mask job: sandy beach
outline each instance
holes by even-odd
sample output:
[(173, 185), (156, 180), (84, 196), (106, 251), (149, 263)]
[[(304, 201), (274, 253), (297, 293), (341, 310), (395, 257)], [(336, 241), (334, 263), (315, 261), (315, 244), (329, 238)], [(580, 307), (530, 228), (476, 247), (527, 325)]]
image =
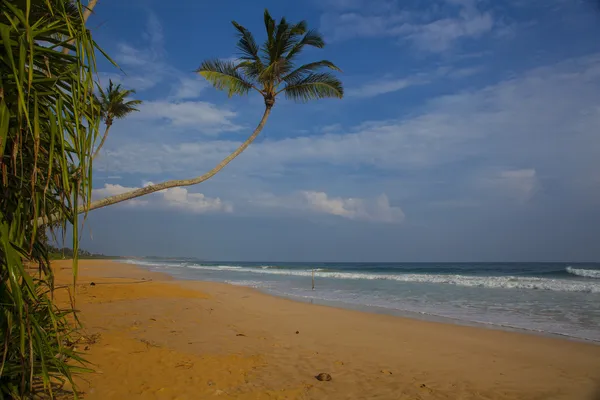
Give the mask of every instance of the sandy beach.
[[(131, 265), (102, 260), (80, 261), (76, 301), (86, 337), (78, 346), (96, 371), (76, 379), (86, 399), (465, 399), (600, 399), (600, 345), (527, 334), (409, 319), (302, 303), (270, 296), (249, 288), (209, 282), (181, 281)], [(70, 281), (70, 260), (54, 263), (59, 287)], [(59, 288), (56, 295), (59, 301), (67, 301), (67, 289)], [(321, 372), (331, 374), (332, 381), (319, 381), (314, 377)]]

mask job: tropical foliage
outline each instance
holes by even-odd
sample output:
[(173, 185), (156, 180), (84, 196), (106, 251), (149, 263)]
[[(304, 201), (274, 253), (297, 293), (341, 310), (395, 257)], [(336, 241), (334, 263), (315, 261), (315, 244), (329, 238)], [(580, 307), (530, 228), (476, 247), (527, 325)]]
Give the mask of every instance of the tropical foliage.
[(330, 97), (343, 98), (343, 85), (331, 72), (319, 72), (325, 69), (340, 71), (331, 61), (323, 60), (297, 66), (298, 58), (306, 47), (324, 48), (325, 43), (322, 37), (317, 31), (308, 29), (306, 21), (290, 24), (283, 17), (278, 24), (265, 9), (264, 20), (267, 37), (262, 46), (258, 45), (252, 33), (235, 21), (231, 22), (237, 31), (239, 39), (237, 45), (239, 56), (238, 61), (211, 60), (203, 62), (197, 72), (211, 83), (215, 88), (227, 91), (230, 96), (247, 94), (251, 90), (255, 90), (263, 96), (267, 107), (273, 107), (276, 96), (282, 93), (289, 99), (303, 101)]
[[(197, 72), (218, 89), (226, 91), (230, 96), (258, 92), (264, 97), (265, 110), (260, 123), (244, 143), (209, 172), (192, 179), (168, 181), (91, 203), (92, 161), (102, 146), (114, 119), (123, 117), (136, 110), (139, 101), (126, 99), (134, 93), (110, 82), (106, 91), (99, 87), (99, 97), (94, 96), (95, 53), (98, 49), (84, 23), (97, 1), (90, 0), (86, 9), (78, 0), (0, 0), (0, 278), (2, 282), (0, 289), (0, 397), (24, 398), (41, 389), (52, 396), (55, 385), (72, 380), (72, 374), (83, 361), (73, 350), (72, 327), (66, 316), (73, 310), (59, 310), (49, 297), (53, 287), (45, 227), (38, 222), (72, 226), (73, 278), (77, 277), (79, 213), (172, 187), (197, 184), (211, 178), (248, 147), (263, 129), (277, 97), (282, 94), (289, 99), (302, 102), (314, 99), (343, 97), (343, 85), (330, 71), (340, 71), (332, 62), (325, 60), (298, 65), (300, 56), (306, 47), (323, 48), (325, 42), (316, 31), (308, 29), (306, 22), (290, 24), (283, 18), (277, 23), (265, 10), (264, 19), (267, 37), (263, 45), (258, 46), (252, 34), (240, 24), (232, 22), (238, 34), (239, 61), (212, 60), (202, 63)], [(93, 151), (102, 120), (107, 126), (100, 145)], [(36, 280), (27, 266), (37, 267)]]
[(308, 29), (307, 22), (289, 23), (284, 17), (277, 23), (265, 9), (264, 20), (266, 32), (266, 39), (260, 47), (251, 32), (237, 22), (232, 22), (238, 36), (237, 46), (240, 58), (236, 61), (228, 61), (217, 59), (209, 60), (202, 63), (197, 72), (211, 83), (217, 89), (226, 91), (230, 96), (247, 94), (254, 90), (264, 98), (265, 110), (259, 124), (250, 136), (232, 153), (211, 170), (204, 174), (190, 179), (172, 180), (148, 186), (92, 202), (88, 207), (81, 207), (80, 211), (87, 211), (103, 207), (173, 187), (194, 185), (206, 181), (215, 175), (246, 149), (257, 137), (263, 129), (278, 96), (282, 95), (291, 100), (303, 102), (315, 99), (330, 98), (343, 98), (343, 83), (330, 71), (341, 71), (332, 61), (324, 60), (305, 63), (297, 66), (304, 50), (311, 47), (321, 49), (326, 45), (318, 31)]
[[(77, 274), (78, 237), (78, 206), (88, 204), (91, 191), (91, 155), (101, 119), (100, 108), (93, 98), (95, 66), (95, 45), (83, 22), (84, 7), (78, 2), (67, 0), (0, 0), (0, 280), (0, 342), (2, 346), (0, 357), (0, 397), (22, 398), (42, 389), (51, 395), (53, 386), (70, 379), (80, 358), (73, 350), (69, 338), (71, 327), (66, 318), (68, 311), (61, 311), (50, 301), (49, 292), (53, 288), (43, 227), (38, 229), (37, 219), (51, 216), (62, 225), (69, 223), (73, 225), (74, 278)], [(26, 266), (35, 266), (39, 273), (31, 275)]]
[(138, 110), (137, 106), (141, 104), (142, 100), (127, 100), (128, 97), (135, 94), (135, 90), (131, 90), (123, 89), (120, 84), (114, 85), (111, 79), (106, 91), (98, 84), (99, 95), (96, 101), (99, 103), (101, 115), (105, 125), (105, 131), (100, 143), (94, 152), (93, 159), (97, 156), (104, 144), (114, 120), (124, 118), (131, 113)]

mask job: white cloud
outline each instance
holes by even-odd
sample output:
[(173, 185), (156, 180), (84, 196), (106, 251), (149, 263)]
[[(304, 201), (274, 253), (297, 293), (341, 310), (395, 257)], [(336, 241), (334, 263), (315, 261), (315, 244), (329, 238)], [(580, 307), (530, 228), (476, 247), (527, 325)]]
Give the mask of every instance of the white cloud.
[(172, 97), (177, 100), (195, 99), (199, 97), (202, 91), (208, 87), (206, 83), (202, 78), (198, 77), (181, 77), (178, 84), (175, 89)]
[(491, 31), (494, 26), (494, 21), (491, 13), (481, 13), (477, 11), (467, 12), (462, 11), (458, 17), (441, 19), (425, 24), (407, 24), (402, 26), (398, 31), (406, 34), (405, 38), (413, 42), (416, 47), (421, 50), (431, 52), (443, 52), (452, 48), (457, 40), (464, 38), (477, 38)]
[(242, 128), (230, 121), (237, 116), (237, 113), (229, 110), (216, 107), (214, 104), (202, 101), (147, 101), (139, 106), (140, 112), (133, 115), (131, 118), (149, 120), (167, 120), (172, 125), (176, 127), (189, 127), (194, 128), (208, 134), (214, 134), (225, 131), (236, 131)]
[(439, 79), (447, 78), (454, 79), (461, 79), (479, 73), (482, 69), (478, 67), (458, 68), (444, 67), (439, 67), (437, 69), (425, 72), (419, 72), (414, 74), (399, 78), (388, 76), (371, 81), (357, 87), (351, 88), (346, 91), (346, 95), (350, 97), (373, 97), (384, 94), (399, 91), (412, 86), (429, 84)]
[(530, 200), (540, 188), (540, 184), (535, 169), (518, 169), (514, 170), (504, 170), (498, 171), (487, 177), (482, 178), (481, 183), (484, 189), (490, 189), (494, 191), (494, 195), (499, 195), (507, 197), (521, 203), (524, 203)]
[(285, 209), (300, 212), (310, 212), (322, 214), (329, 214), (352, 220), (391, 223), (401, 223), (405, 217), (403, 212), (400, 207), (390, 205), (388, 197), (384, 194), (374, 199), (366, 198), (353, 198), (331, 197), (326, 192), (310, 191), (298, 191), (286, 196), (278, 196), (268, 193), (264, 193), (248, 200), (252, 205), (260, 207)]
[[(121, 203), (125, 206), (145, 206), (157, 208), (169, 208), (176, 209), (196, 214), (222, 212), (229, 213), (233, 211), (233, 205), (229, 202), (223, 201), (219, 198), (210, 198), (201, 193), (190, 193), (186, 188), (180, 187), (176, 187), (167, 189), (135, 199)], [(128, 192), (139, 188), (136, 187), (127, 187), (116, 184), (105, 184), (104, 187), (91, 190), (93, 199), (99, 199)], [(142, 186), (147, 186), (152, 184), (152, 182), (147, 182)]]
[(144, 66), (153, 61), (153, 55), (145, 49), (134, 48), (134, 47), (126, 43), (120, 43), (118, 46), (118, 51), (116, 56), (116, 60), (120, 65), (127, 66), (135, 67)]
[(399, 29), (407, 19), (407, 15), (402, 13), (383, 15), (365, 15), (360, 13), (350, 12), (337, 14), (328, 13), (321, 16), (321, 28), (328, 39), (336, 41), (350, 39), (358, 37), (371, 37), (397, 36), (400, 34)]
[(401, 90), (414, 85), (425, 84), (429, 82), (424, 76), (422, 77), (413, 76), (412, 77), (397, 79), (385, 79), (369, 82), (357, 88), (352, 88), (347, 91), (347, 95), (351, 97), (372, 97)]
[[(321, 29), (333, 40), (343, 40), (358, 37), (396, 37), (410, 42), (420, 50), (428, 52), (444, 52), (452, 48), (461, 39), (478, 38), (494, 29), (495, 21), (491, 13), (480, 11), (474, 1), (447, 1), (440, 4), (434, 4), (427, 10), (409, 11), (392, 2), (376, 2), (378, 6), (374, 7), (369, 3), (362, 4), (360, 12), (327, 12), (321, 18)], [(335, 8), (349, 10), (359, 8), (359, 2), (353, 2), (344, 7), (346, 2), (338, 2)]]
[(165, 43), (162, 26), (156, 15), (149, 13), (147, 17), (146, 27), (141, 35), (143, 40), (135, 42), (121, 42), (117, 44), (117, 50), (113, 57), (123, 71), (115, 72), (100, 71), (101, 84), (106, 85), (109, 78), (127, 88), (142, 91), (150, 89), (159, 85), (165, 80), (182, 82), (186, 79), (192, 79), (192, 73), (184, 73), (170, 65), (165, 58)]
[(221, 212), (229, 213), (233, 211), (233, 207), (230, 203), (221, 201), (221, 198), (209, 198), (201, 193), (189, 193), (186, 188), (178, 187), (168, 189), (163, 193), (163, 197), (168, 206), (194, 213)]
[(330, 198), (325, 192), (305, 191), (301, 194), (307, 202), (310, 209), (322, 213), (335, 215), (350, 219), (362, 220), (378, 222), (397, 223), (402, 222), (405, 216), (402, 210), (398, 207), (391, 207), (387, 195), (383, 194), (376, 199), (346, 198), (336, 197)]
[[(511, 181), (510, 175), (497, 175), (497, 166), (503, 166), (502, 170), (516, 170), (524, 166), (536, 172), (535, 179), (542, 182), (549, 177), (559, 182), (578, 182), (592, 176), (600, 167), (600, 142), (596, 134), (600, 121), (600, 66), (600, 55), (575, 59), (536, 69), (493, 85), (436, 98), (404, 119), (366, 122), (349, 129), (332, 131), (319, 135), (278, 139), (267, 138), (252, 145), (221, 174), (236, 175), (243, 179), (248, 176), (265, 177), (270, 174), (291, 171), (300, 174), (309, 169), (302, 179), (310, 179), (317, 169), (320, 177), (328, 173), (327, 166), (343, 167), (345, 171), (363, 167), (374, 168), (378, 171), (403, 172), (411, 177), (414, 172), (455, 169), (453, 179), (480, 179), (481, 175), (472, 171), (494, 171), (488, 176), (500, 181)], [(207, 171), (233, 151), (241, 142), (230, 140), (204, 140), (196, 142), (188, 141), (172, 144), (161, 142), (138, 143), (120, 147), (107, 154), (107, 162), (97, 166), (115, 173), (166, 173), (186, 176), (189, 171)], [(529, 191), (523, 188), (524, 199)], [(532, 178), (522, 177), (521, 182)], [(337, 174), (333, 179), (343, 179)]]

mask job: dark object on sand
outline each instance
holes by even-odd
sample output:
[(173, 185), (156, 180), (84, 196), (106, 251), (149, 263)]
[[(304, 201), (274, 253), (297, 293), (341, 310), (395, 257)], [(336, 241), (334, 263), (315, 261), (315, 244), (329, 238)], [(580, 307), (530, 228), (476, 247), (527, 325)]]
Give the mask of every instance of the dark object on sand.
[(237, 335), (236, 333), (236, 336), (241, 337), (245, 337), (246, 335), (242, 333), (238, 333)]
[(319, 373), (315, 378), (320, 381), (331, 381), (332, 379), (331, 375), (327, 373)]
[(299, 331), (296, 331), (296, 334), (299, 334)]
[(93, 281), (92, 283), (91, 281), (90, 286), (95, 286), (96, 285)]

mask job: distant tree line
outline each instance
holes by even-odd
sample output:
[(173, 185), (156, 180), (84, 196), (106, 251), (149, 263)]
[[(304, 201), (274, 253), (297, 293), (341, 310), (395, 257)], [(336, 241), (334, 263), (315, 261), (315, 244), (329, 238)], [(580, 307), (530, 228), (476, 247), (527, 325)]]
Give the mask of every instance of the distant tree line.
[[(73, 258), (74, 253), (72, 248), (64, 247), (61, 248), (49, 245), (48, 250), (51, 259), (68, 259)], [(78, 253), (79, 258), (108, 258), (110, 257), (100, 253), (93, 253), (89, 251), (82, 249), (78, 249), (77, 253)]]

